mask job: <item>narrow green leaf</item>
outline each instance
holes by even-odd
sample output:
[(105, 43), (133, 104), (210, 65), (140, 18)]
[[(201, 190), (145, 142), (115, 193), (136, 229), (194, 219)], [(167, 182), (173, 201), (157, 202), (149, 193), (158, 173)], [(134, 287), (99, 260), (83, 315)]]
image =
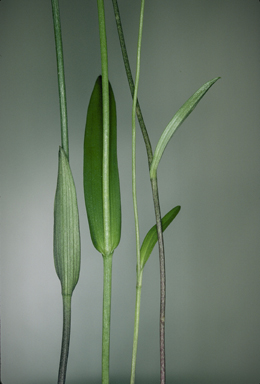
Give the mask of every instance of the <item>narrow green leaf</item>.
[(85, 201), (91, 236), (93, 244), (98, 251), (104, 255), (111, 253), (119, 244), (121, 233), (121, 211), (120, 192), (118, 168), (117, 157), (117, 137), (116, 114), (116, 108), (114, 96), (111, 85), (109, 84), (110, 123), (109, 142), (109, 173), (110, 229), (110, 243), (111, 249), (106, 251), (104, 241), (104, 223), (103, 210), (102, 187), (102, 179), (103, 171), (102, 167), (103, 153), (103, 126), (102, 103), (102, 77), (98, 76), (90, 100), (88, 108), (84, 144), (84, 169), (83, 173), (84, 181), (84, 189)]
[(76, 192), (73, 178), (68, 160), (64, 151), (60, 146), (59, 154), (58, 178), (54, 206), (54, 260), (56, 272), (61, 282), (62, 292), (63, 295), (71, 295), (78, 281), (80, 269), (80, 240), (79, 221), (77, 201)]
[(206, 83), (189, 98), (177, 112), (172, 119), (165, 129), (160, 138), (157, 145), (155, 150), (154, 155), (150, 169), (150, 175), (151, 179), (155, 178), (159, 162), (166, 147), (172, 136), (177, 129), (188, 116), (194, 109), (205, 94), (209, 89), (220, 77), (218, 77)]
[[(145, 237), (142, 244), (141, 249), (141, 268), (143, 269), (146, 263), (150, 256), (155, 245), (158, 240), (157, 232), (157, 228), (155, 224), (149, 231)], [(162, 219), (162, 230), (164, 231), (174, 219), (177, 215), (179, 212), (181, 208), (180, 206), (176, 206), (165, 215)]]

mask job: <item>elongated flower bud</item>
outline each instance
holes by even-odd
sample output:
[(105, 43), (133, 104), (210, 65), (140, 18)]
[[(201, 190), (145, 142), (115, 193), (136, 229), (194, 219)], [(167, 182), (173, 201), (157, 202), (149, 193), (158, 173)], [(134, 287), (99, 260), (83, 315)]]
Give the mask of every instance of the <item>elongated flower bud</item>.
[(79, 221), (76, 192), (74, 182), (69, 163), (64, 151), (60, 146), (59, 154), (58, 178), (54, 206), (54, 260), (56, 272), (61, 282), (62, 292), (63, 295), (71, 295), (78, 281), (80, 269), (80, 240)]
[(102, 103), (102, 79), (100, 75), (96, 82), (89, 102), (84, 143), (84, 189), (85, 201), (92, 241), (95, 247), (103, 256), (112, 253), (119, 243), (121, 234), (121, 206), (117, 154), (117, 138), (116, 109), (115, 100), (111, 86), (109, 83), (109, 121), (109, 200), (110, 214), (109, 237), (110, 249), (105, 249), (104, 236), (103, 191), (102, 185), (103, 181), (103, 126)]

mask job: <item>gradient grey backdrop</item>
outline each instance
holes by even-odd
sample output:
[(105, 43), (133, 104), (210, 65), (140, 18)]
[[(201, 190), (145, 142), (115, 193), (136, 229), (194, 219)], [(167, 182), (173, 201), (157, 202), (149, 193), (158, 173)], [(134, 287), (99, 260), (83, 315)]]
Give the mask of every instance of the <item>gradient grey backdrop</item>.
[[(187, 384), (260, 383), (260, 179), (259, 175), (260, 157), (259, 101), (260, 97), (260, 3), (256, 0), (162, 0), (148, 0), (145, 10), (140, 87), (139, 97), (154, 149), (163, 130), (182, 103), (205, 82), (217, 76), (221, 77), (176, 134), (168, 146), (158, 170), (161, 203), (163, 215), (175, 205), (182, 205), (181, 213), (165, 234), (167, 281), (166, 347), (168, 383)], [(53, 204), (56, 183), (60, 130), (56, 62), (50, 0), (2, 0), (0, 4), (0, 102), (1, 251), (0, 257), (2, 336), (2, 375), (4, 384), (41, 384), (56, 382), (61, 338), (62, 309), (59, 282), (54, 269), (52, 250)], [(71, 345), (67, 382), (76, 384), (100, 382), (102, 273), (102, 259), (91, 244), (85, 210), (82, 182), (83, 137), (88, 102), (96, 78), (100, 73), (99, 39), (96, 1), (64, 0), (60, 2), (66, 72), (71, 164), (77, 190), (80, 214), (82, 249), (81, 276), (73, 296), (73, 311)], [(114, 255), (113, 274), (111, 348), (111, 375), (113, 383), (125, 384), (130, 376), (135, 297), (135, 244), (131, 194), (131, 99), (123, 67), (111, 2), (105, 0), (109, 56), (109, 73), (117, 101), (118, 119), (118, 151), (121, 182), (123, 222), (121, 243)], [(137, 382), (158, 383), (159, 371), (158, 331), (159, 289), (158, 258), (156, 248), (144, 272), (137, 369)], [(144, 145), (138, 130), (137, 160), (138, 164), (138, 198), (142, 239), (154, 222), (154, 218)], [(135, 67), (140, 1), (119, 1), (131, 64)]]

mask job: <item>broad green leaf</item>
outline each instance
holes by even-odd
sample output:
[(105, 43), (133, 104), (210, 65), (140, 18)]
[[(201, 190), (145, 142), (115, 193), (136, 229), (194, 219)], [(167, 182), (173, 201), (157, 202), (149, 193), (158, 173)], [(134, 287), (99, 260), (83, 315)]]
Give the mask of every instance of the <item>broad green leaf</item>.
[[(140, 253), (142, 254), (140, 255), (141, 261), (141, 269), (143, 269), (146, 263), (150, 256), (155, 245), (158, 240), (157, 229), (156, 225), (154, 225), (149, 231), (145, 237), (141, 247)], [(170, 211), (162, 218), (162, 230), (164, 231), (174, 219), (177, 215), (179, 212), (181, 208), (180, 206), (176, 206)]]
[[(94, 246), (104, 256), (107, 252), (104, 246), (104, 233), (103, 210), (102, 187), (102, 176), (103, 172), (102, 168), (103, 158), (103, 125), (102, 102), (102, 77), (98, 76), (90, 100), (88, 108), (84, 144), (84, 169), (83, 173), (84, 181), (84, 189), (85, 201), (91, 237)], [(121, 209), (120, 192), (118, 168), (117, 157), (117, 137), (116, 114), (116, 106), (114, 96), (111, 85), (109, 84), (110, 125), (109, 138), (109, 182), (110, 224), (110, 240), (111, 248), (108, 253), (112, 253), (119, 243), (121, 234)]]
[(59, 154), (58, 178), (54, 206), (54, 260), (56, 272), (61, 282), (62, 292), (63, 295), (71, 295), (78, 281), (80, 269), (80, 240), (79, 221), (77, 201), (76, 192), (73, 178), (68, 160), (64, 151), (60, 146)]
[(160, 138), (156, 147), (151, 165), (150, 171), (150, 175), (151, 179), (155, 178), (159, 162), (166, 147), (172, 136), (177, 129), (188, 116), (194, 109), (205, 94), (209, 89), (220, 77), (218, 77), (206, 83), (186, 101), (180, 109), (179, 109), (165, 129)]

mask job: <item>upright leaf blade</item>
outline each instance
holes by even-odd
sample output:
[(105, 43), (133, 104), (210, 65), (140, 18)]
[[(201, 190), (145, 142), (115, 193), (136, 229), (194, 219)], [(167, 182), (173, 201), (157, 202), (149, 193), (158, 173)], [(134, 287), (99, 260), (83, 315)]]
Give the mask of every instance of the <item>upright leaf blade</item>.
[[(155, 224), (148, 232), (144, 239), (144, 240), (141, 247), (141, 268), (143, 269), (146, 263), (150, 256), (155, 245), (158, 240), (157, 232), (157, 228)], [(167, 228), (177, 215), (179, 212), (181, 208), (180, 206), (176, 206), (165, 215), (162, 219), (162, 229), (163, 231)]]
[(90, 100), (88, 108), (87, 118), (84, 143), (84, 165), (83, 172), (85, 201), (89, 224), (92, 241), (97, 250), (102, 253), (104, 246), (103, 210), (102, 193), (102, 164), (103, 150), (102, 145), (103, 141), (102, 106), (102, 91), (101, 78), (98, 78), (95, 84)]
[(177, 129), (182, 123), (189, 115), (194, 109), (205, 94), (210, 88), (220, 77), (218, 77), (206, 83), (189, 98), (177, 112), (172, 119), (165, 129), (160, 138), (157, 145), (155, 150), (154, 155), (150, 169), (150, 175), (151, 179), (155, 178), (159, 162), (166, 147), (172, 136)]
[(121, 234), (121, 211), (120, 192), (118, 168), (117, 157), (117, 138), (116, 115), (116, 108), (114, 96), (111, 85), (109, 85), (110, 122), (109, 159), (109, 177), (110, 221), (110, 239), (111, 249), (106, 252), (104, 241), (104, 221), (103, 210), (102, 187), (103, 171), (102, 167), (103, 159), (103, 126), (102, 103), (102, 79), (100, 75), (95, 84), (90, 100), (88, 108), (84, 144), (84, 168), (83, 172), (85, 201), (91, 236), (93, 244), (98, 251), (104, 255), (107, 253), (112, 253), (119, 243)]
[(109, 178), (110, 189), (109, 187), (110, 195), (110, 219), (111, 241), (111, 246), (112, 252), (117, 247), (120, 241), (121, 235), (121, 204), (120, 187), (118, 166), (117, 151), (117, 123), (116, 106), (114, 94), (110, 83), (109, 85), (109, 90), (110, 112), (110, 143), (109, 150), (110, 154), (109, 159), (109, 167), (110, 171)]
[(54, 260), (56, 272), (61, 282), (62, 290), (62, 295), (71, 295), (78, 281), (80, 269), (80, 240), (79, 221), (76, 192), (74, 182), (67, 157), (63, 149), (60, 146), (59, 156), (58, 178), (54, 206)]

